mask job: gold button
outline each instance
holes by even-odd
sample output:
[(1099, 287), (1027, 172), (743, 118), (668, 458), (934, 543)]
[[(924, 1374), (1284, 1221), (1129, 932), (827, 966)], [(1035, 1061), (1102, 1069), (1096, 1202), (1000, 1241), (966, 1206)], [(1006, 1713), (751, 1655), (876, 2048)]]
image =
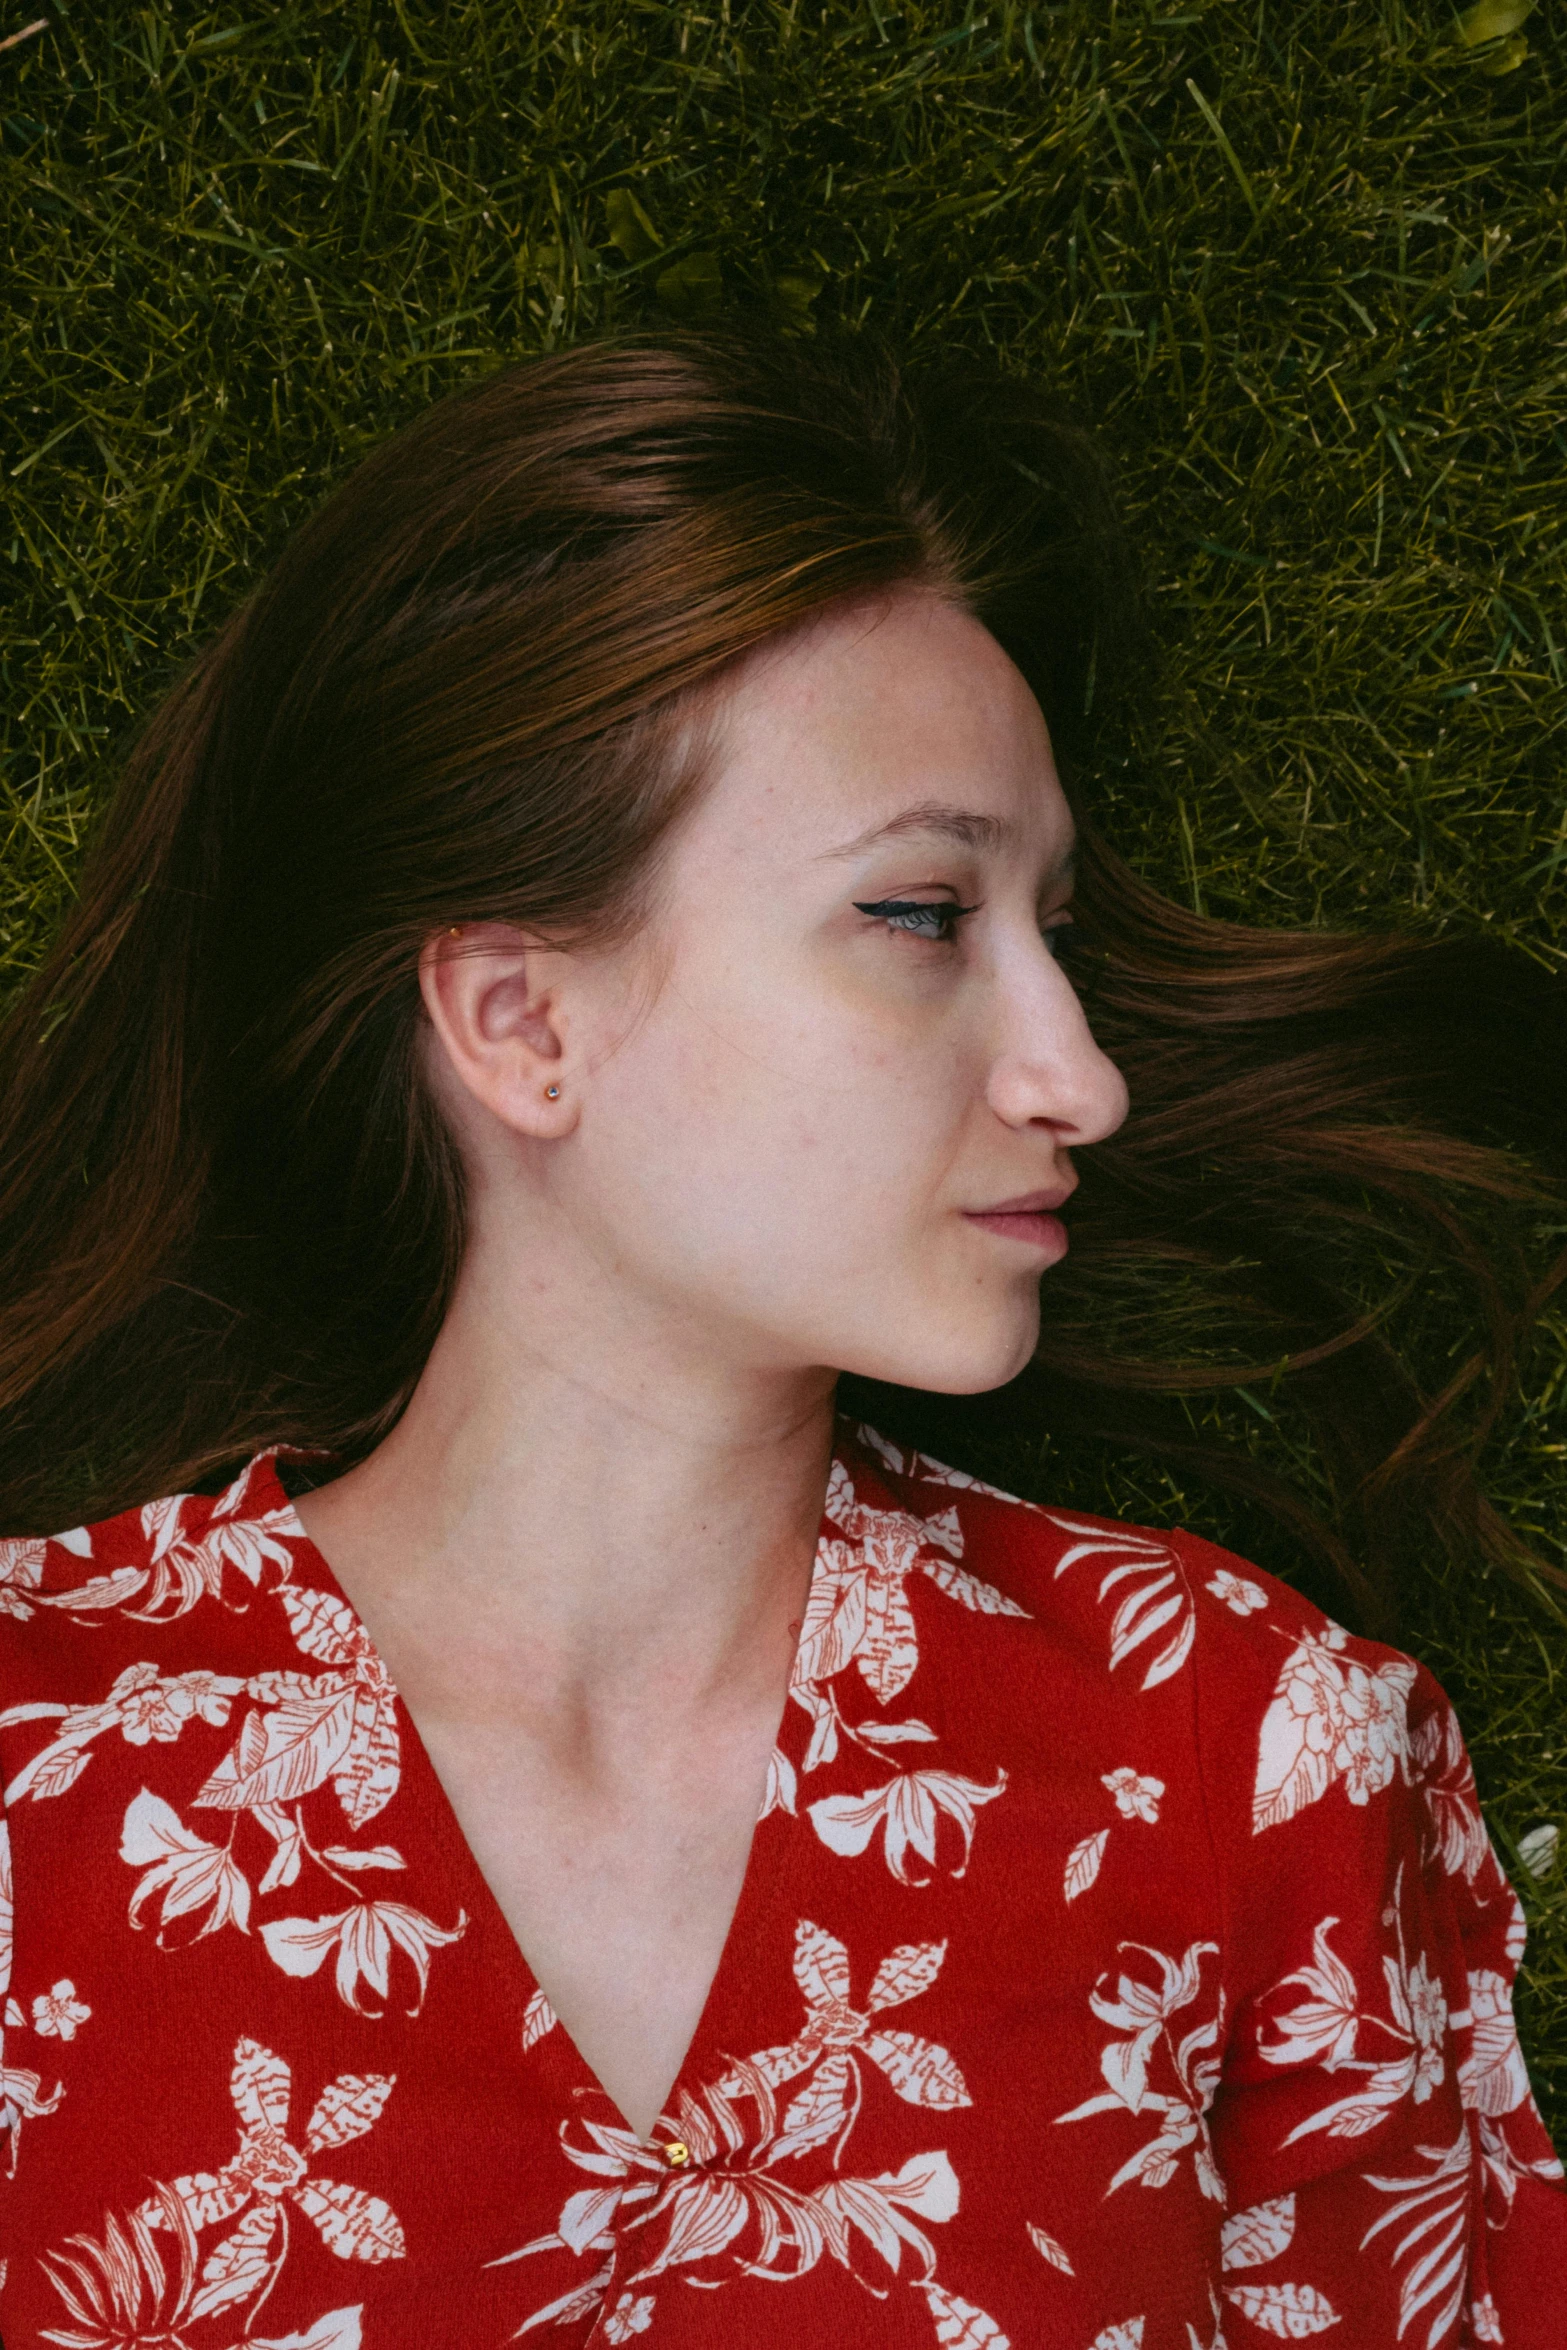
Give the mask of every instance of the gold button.
[(683, 2168), (691, 2161), (691, 2148), (683, 2141), (675, 2140), (666, 2143), (663, 2150), (666, 2163), (672, 2168)]

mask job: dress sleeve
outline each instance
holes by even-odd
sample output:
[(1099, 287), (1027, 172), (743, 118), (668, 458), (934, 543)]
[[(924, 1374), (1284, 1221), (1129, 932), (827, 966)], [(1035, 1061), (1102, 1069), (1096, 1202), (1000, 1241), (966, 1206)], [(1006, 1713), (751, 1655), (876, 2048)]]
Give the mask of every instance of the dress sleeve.
[(1510, 1997), (1525, 1943), (1522, 1908), (1490, 1845), (1456, 1715), (1436, 1680), (1408, 1656), (1347, 1635), (1271, 1580), (1244, 1628), (1233, 1623), (1205, 1666), (1200, 1741), (1226, 1901), (1226, 2043), (1209, 2122), (1229, 2201), (1220, 2285), (1229, 2350), (1329, 2332), (1360, 2350), (1567, 2350), (1567, 2193), (1517, 2042)]

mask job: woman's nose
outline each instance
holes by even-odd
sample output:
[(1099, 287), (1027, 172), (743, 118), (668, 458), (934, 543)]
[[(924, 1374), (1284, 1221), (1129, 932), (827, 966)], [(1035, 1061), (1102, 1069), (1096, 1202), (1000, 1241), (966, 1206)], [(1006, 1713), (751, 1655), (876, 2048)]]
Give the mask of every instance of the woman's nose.
[(1040, 951), (1048, 970), (1034, 977), (1008, 1007), (1006, 1036), (993, 1064), (986, 1098), (1005, 1123), (1021, 1126), (1040, 1119), (1062, 1128), (1062, 1144), (1099, 1142), (1117, 1130), (1128, 1114), (1131, 1098), (1122, 1072), (1095, 1041), (1081, 1002), (1043, 940)]

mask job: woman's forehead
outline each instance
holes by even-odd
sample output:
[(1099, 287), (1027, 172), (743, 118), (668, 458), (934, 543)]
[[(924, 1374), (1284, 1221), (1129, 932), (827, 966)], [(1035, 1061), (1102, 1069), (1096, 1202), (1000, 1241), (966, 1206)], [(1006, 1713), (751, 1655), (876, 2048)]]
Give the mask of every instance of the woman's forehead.
[(1025, 681), (999, 645), (971, 616), (930, 596), (912, 594), (831, 619), (748, 666), (714, 716), (717, 722), (711, 822), (790, 834), (812, 857), (851, 859), (868, 853), (882, 841), (925, 836), (986, 854), (1023, 852), (1052, 830), (1064, 849), (1071, 828), (1042, 714)]

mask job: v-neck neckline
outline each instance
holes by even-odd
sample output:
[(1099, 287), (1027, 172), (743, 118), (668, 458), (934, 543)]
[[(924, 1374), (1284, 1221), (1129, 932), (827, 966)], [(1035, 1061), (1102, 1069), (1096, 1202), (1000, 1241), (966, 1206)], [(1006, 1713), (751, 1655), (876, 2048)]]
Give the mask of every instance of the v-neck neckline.
[[(411, 1711), (337, 1573), (303, 1524), (277, 1467), (279, 1448), (272, 1448), (250, 1465), (259, 1475), (259, 1503), (309, 1567), (312, 1587), (325, 1591), (347, 1611), (395, 1697), (402, 1750), (402, 1785), (422, 1780), (443, 1851), (449, 1850), (469, 1885), (475, 1913), (500, 1940), (518, 1980), (518, 2015), (524, 2015), (535, 1996), (546, 2003), (580, 2089), (602, 2100), (630, 2141), (654, 2155), (680, 2140), (674, 2120), (682, 2098), (701, 2095), (700, 2059), (707, 2047), (715, 2014), (743, 1950), (768, 1947), (768, 1923), (784, 1907), (791, 1862), (799, 1849), (798, 1822), (784, 1810), (778, 1838), (765, 1858), (760, 1854), (761, 1830), (770, 1813), (766, 1792), (752, 1825), (739, 1889), (693, 2031), (649, 2134), (637, 2131), (589, 2063), (545, 1990), (478, 1859)], [(841, 1411), (835, 1413), (833, 1441), (801, 1623), (809, 1623), (827, 1566), (829, 1542), (841, 1548), (850, 1539), (828, 1510), (838, 1469), (853, 1478), (873, 1466), (855, 1421)], [(789, 1719), (799, 1641), (798, 1636), (769, 1750), (769, 1761), (780, 1750)]]

